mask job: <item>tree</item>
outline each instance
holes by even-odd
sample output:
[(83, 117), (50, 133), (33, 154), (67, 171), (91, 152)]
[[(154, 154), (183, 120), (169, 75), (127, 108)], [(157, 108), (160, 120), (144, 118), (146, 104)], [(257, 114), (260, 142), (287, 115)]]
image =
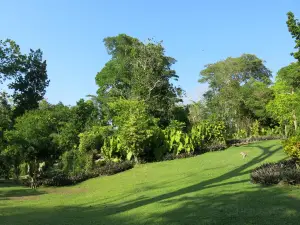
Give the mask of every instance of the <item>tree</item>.
[(30, 170), (30, 174), (32, 185), (35, 188), (38, 175), (39, 164), (45, 162), (52, 164), (62, 153), (54, 140), (60, 129), (60, 127), (67, 119), (68, 115), (64, 110), (69, 109), (61, 104), (53, 106), (49, 105), (49, 108), (32, 110), (26, 112), (21, 116), (17, 118), (13, 130), (8, 131), (5, 135), (8, 145), (6, 150), (7, 154), (14, 156), (20, 156), (21, 160), (29, 165)]
[(189, 115), (188, 115), (190, 123), (194, 125), (195, 124), (199, 123), (199, 122), (207, 119), (208, 117), (208, 110), (204, 102), (198, 101), (200, 102), (193, 102), (192, 104), (188, 105)]
[(46, 88), (49, 84), (49, 82), (46, 69), (47, 65), (46, 61), (43, 61), (42, 56), (43, 54), (41, 50), (37, 50), (35, 51), (31, 50), (25, 61), (24, 64), (23, 72), (18, 75), (13, 82), (11, 82), (8, 86), (15, 91), (12, 96), (14, 101), (15, 107), (14, 113), (15, 117), (22, 115), (25, 111), (38, 108), (38, 104), (43, 98), (46, 92)]
[(105, 67), (96, 75), (96, 82), (99, 87), (98, 91), (99, 101), (101, 102), (102, 110), (106, 110), (106, 116), (109, 112), (107, 104), (121, 97), (127, 99), (137, 99), (145, 102), (150, 114), (159, 119), (162, 125), (166, 125), (171, 118), (173, 109), (176, 103), (181, 101), (180, 97), (182, 93), (181, 89), (174, 86), (170, 81), (179, 78), (171, 67), (176, 61), (172, 58), (164, 55), (165, 51), (161, 43), (156, 43), (150, 40), (149, 43), (142, 43), (137, 39), (123, 34), (113, 37), (109, 37), (104, 40), (108, 52), (112, 57), (110, 61), (106, 63)]
[[(281, 68), (278, 72), (276, 79), (276, 82), (273, 88), (275, 95), (275, 99), (268, 104), (268, 109), (272, 116), (280, 122), (280, 124), (286, 126), (292, 123), (296, 132), (298, 125), (297, 117), (299, 117), (298, 113), (300, 109), (300, 103), (299, 105), (300, 95), (300, 90), (299, 86), (300, 82), (300, 66), (298, 62), (295, 62), (285, 67)], [(287, 134), (287, 130), (285, 133)]]
[(299, 89), (300, 85), (300, 65), (298, 62), (294, 62), (287, 66), (282, 68), (278, 71), (277, 77), (276, 77), (278, 81), (283, 82), (289, 87), (290, 87), (290, 91), (291, 93)]
[(243, 85), (241, 89), (241, 93), (243, 101), (243, 106), (250, 116), (256, 120), (257, 120), (264, 126), (273, 126), (277, 123), (271, 119), (266, 109), (266, 105), (273, 99), (274, 99), (274, 94), (272, 89), (265, 83), (253, 80), (251, 80), (244, 85)]
[(298, 92), (296, 93), (292, 93), (290, 87), (286, 85), (283, 81), (279, 81), (277, 80), (273, 88), (275, 94), (275, 98), (268, 103), (267, 108), (268, 112), (273, 116), (273, 118), (277, 120), (280, 124), (281, 125), (285, 127), (285, 135), (288, 136), (288, 125), (294, 124), (294, 129), (297, 130), (297, 117), (300, 115), (297, 115), (300, 109), (300, 96)]
[(4, 138), (4, 133), (12, 127), (12, 111), (11, 106), (8, 101), (8, 94), (4, 92), (1, 92), (0, 95), (0, 177), (1, 175), (8, 179), (9, 177), (9, 173), (12, 165), (11, 164), (11, 158), (6, 154), (5, 154), (4, 150), (7, 146), (7, 144)]
[(235, 58), (230, 57), (225, 60), (212, 64), (206, 65), (205, 69), (200, 72), (201, 76), (199, 80), (200, 83), (208, 82), (210, 90), (204, 94), (206, 104), (211, 114), (217, 115), (221, 120), (226, 121), (229, 127), (239, 129), (242, 127), (249, 127), (249, 123), (244, 123), (248, 120), (251, 123), (251, 113), (245, 106), (245, 100), (243, 97), (242, 92), (243, 86), (247, 86), (249, 82), (260, 82), (266, 86), (270, 84), (271, 72), (265, 66), (263, 61), (254, 55), (248, 54), (243, 54), (242, 56)]
[(78, 147), (79, 143), (79, 134), (85, 131), (93, 125), (96, 124), (98, 117), (98, 109), (94, 105), (92, 101), (85, 101), (81, 98), (77, 103), (77, 104), (69, 109), (64, 109), (65, 113), (69, 116), (65, 120), (55, 138), (59, 147), (63, 151), (68, 151)]
[(231, 84), (233, 85), (236, 84), (241, 85), (248, 82), (251, 79), (269, 84), (270, 84), (271, 71), (265, 67), (264, 63), (262, 60), (251, 54), (243, 54), (242, 56), (235, 58), (230, 57), (223, 61), (220, 61), (214, 64), (207, 64), (205, 69), (201, 71), (201, 77), (199, 80), (200, 83), (208, 82), (209, 86), (215, 91), (219, 91), (223, 88)]
[(17, 73), (23, 70), (22, 65), (25, 59), (25, 56), (21, 54), (20, 49), (20, 47), (12, 40), (8, 39), (4, 41), (0, 39), (0, 83), (1, 83), (6, 79), (10, 79), (19, 74)]
[(288, 29), (292, 36), (295, 40), (296, 46), (295, 44), (295, 49), (297, 49), (298, 50), (290, 55), (294, 56), (294, 58), (300, 62), (300, 22), (296, 19), (295, 18), (294, 14), (291, 12), (289, 12), (287, 13), (288, 19), (286, 23), (287, 23)]
[[(8, 94), (4, 92), (1, 92), (0, 95), (0, 144), (2, 139), (4, 131), (9, 129), (12, 125), (12, 110), (11, 106), (8, 101)], [(1, 147), (1, 143), (0, 145)]]

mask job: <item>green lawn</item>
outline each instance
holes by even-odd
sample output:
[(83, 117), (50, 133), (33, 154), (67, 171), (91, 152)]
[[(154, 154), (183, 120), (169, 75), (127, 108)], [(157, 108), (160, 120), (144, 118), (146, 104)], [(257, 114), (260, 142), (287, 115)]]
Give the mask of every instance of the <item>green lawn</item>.
[[(286, 157), (281, 148), (280, 141), (266, 141), (242, 147), (233, 147), (221, 152), (208, 153), (192, 158), (141, 165), (129, 171), (112, 176), (92, 179), (73, 187), (55, 188), (40, 188), (36, 192), (26, 188), (10, 186), (1, 183), (0, 190), (0, 225), (21, 225), (34, 224), (48, 225), (121, 224), (226, 224), (300, 224), (300, 187), (281, 187), (277, 186), (265, 188), (249, 183), (249, 174), (252, 169), (264, 162), (277, 161)], [(249, 156), (243, 160), (240, 154), (241, 150), (248, 152)]]

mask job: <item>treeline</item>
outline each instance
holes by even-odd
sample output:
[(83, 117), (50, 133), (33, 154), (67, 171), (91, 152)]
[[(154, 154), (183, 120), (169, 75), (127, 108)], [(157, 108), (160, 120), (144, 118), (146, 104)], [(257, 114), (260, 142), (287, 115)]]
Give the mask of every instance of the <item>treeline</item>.
[(96, 95), (89, 96), (89, 100), (79, 100), (75, 106), (66, 106), (61, 103), (53, 105), (44, 99), (45, 90), (49, 83), (46, 68), (47, 64), (42, 58), (42, 52), (31, 50), (29, 54), (22, 54), (18, 45), (11, 40), (0, 41), (0, 79), (9, 83), (8, 87), (14, 92), (11, 96), (3, 92), (0, 96), (0, 177), (11, 178), (29, 177), (33, 188), (38, 184), (55, 185), (72, 184), (97, 175), (111, 174), (133, 167), (131, 162), (139, 163), (172, 159), (183, 155), (187, 156), (225, 148), (229, 144), (239, 139), (252, 139), (297, 136), (298, 128), (299, 107), (300, 57), (300, 25), (292, 13), (288, 13), (287, 25), (292, 36), (296, 41), (296, 51), (293, 55), (297, 61), (281, 69), (278, 73), (274, 85), (271, 80), (271, 72), (265, 65), (263, 60), (252, 54), (244, 54), (236, 58), (230, 57), (222, 61), (207, 65), (200, 73), (199, 83), (208, 83), (209, 89), (204, 95), (204, 99), (189, 105), (183, 105), (182, 100), (185, 91), (173, 84), (179, 78), (172, 66), (177, 60), (166, 55), (162, 42), (156, 42), (149, 39), (146, 43), (124, 34), (104, 39), (104, 43), (111, 58), (97, 75), (95, 79), (99, 88)]

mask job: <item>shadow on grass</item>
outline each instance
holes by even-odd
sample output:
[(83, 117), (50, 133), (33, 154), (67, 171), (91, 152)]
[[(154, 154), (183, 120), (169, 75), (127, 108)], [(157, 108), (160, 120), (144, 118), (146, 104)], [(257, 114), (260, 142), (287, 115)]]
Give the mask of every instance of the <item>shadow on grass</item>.
[(22, 200), (28, 199), (29, 201), (31, 197), (36, 197), (40, 195), (45, 194), (46, 192), (38, 190), (30, 189), (23, 186), (19, 185), (12, 181), (1, 181), (0, 184), (0, 200), (9, 200), (13, 199)]
[(196, 224), (218, 224), (229, 225), (236, 224), (240, 225), (259, 224), (270, 224), (274, 225), (279, 224), (299, 224), (299, 218), (300, 200), (294, 197), (292, 191), (288, 193), (279, 188), (273, 188), (265, 189), (249, 189), (242, 192), (232, 194), (228, 193), (195, 197), (183, 196), (176, 198), (162, 200), (158, 205), (146, 207), (141, 211), (127, 211), (119, 210), (125, 206), (121, 206), (112, 204), (108, 205), (78, 206), (66, 206), (53, 208), (25, 207), (6, 207), (0, 214), (1, 224), (10, 225), (46, 224), (50, 225), (63, 224), (77, 225), (86, 224), (118, 224), (131, 225), (144, 224)]
[(147, 205), (153, 203), (163, 201), (171, 198), (178, 197), (183, 195), (192, 193), (206, 189), (216, 187), (236, 184), (245, 182), (245, 180), (226, 182), (226, 180), (249, 173), (249, 171), (244, 171), (248, 168), (252, 166), (260, 163), (277, 152), (277, 151), (282, 150), (282, 147), (278, 147), (275, 149), (273, 149), (276, 145), (269, 146), (264, 148), (260, 146), (256, 146), (252, 145), (251, 147), (256, 147), (261, 150), (261, 154), (256, 157), (252, 158), (252, 159), (241, 166), (233, 170), (211, 179), (205, 180), (196, 184), (185, 187), (175, 191), (153, 197), (140, 200), (133, 201), (121, 206), (118, 206), (118, 212), (122, 212), (130, 210)]

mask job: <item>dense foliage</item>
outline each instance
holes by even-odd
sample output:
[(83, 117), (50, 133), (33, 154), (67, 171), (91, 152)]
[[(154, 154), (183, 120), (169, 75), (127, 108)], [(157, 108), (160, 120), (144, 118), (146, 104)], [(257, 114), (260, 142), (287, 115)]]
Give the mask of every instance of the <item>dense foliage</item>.
[[(299, 46), (300, 24), (289, 11), (287, 25), (296, 43), (294, 56), (297, 61), (279, 70), (274, 84), (271, 80), (271, 71), (266, 67), (265, 62), (254, 54), (243, 54), (238, 57), (229, 57), (224, 60), (209, 64), (200, 72), (199, 82), (208, 84), (208, 90), (201, 101), (184, 105), (182, 98), (185, 92), (175, 84), (179, 77), (172, 66), (177, 60), (166, 55), (162, 42), (156, 42), (150, 39), (144, 42), (124, 34), (103, 39), (106, 49), (111, 57), (95, 78), (98, 88), (97, 95), (90, 95), (90, 100), (80, 99), (75, 106), (66, 106), (61, 103), (53, 105), (43, 99), (49, 82), (47, 74), (47, 64), (41, 50), (32, 50), (27, 54), (22, 54), (18, 45), (12, 40), (0, 41), (0, 82), (7, 81), (12, 94), (0, 93), (0, 176), (6, 178), (28, 178), (33, 188), (39, 185), (70, 185), (95, 176), (111, 174), (132, 168), (133, 164), (187, 157), (205, 152), (224, 149), (228, 146), (259, 140), (286, 137), (285, 151), (291, 158), (300, 159), (298, 121), (300, 110), (300, 77)], [(255, 182), (264, 183), (276, 183), (282, 174), (277, 165), (270, 164), (254, 171), (252, 177)], [(292, 176), (290, 171), (285, 177)]]

